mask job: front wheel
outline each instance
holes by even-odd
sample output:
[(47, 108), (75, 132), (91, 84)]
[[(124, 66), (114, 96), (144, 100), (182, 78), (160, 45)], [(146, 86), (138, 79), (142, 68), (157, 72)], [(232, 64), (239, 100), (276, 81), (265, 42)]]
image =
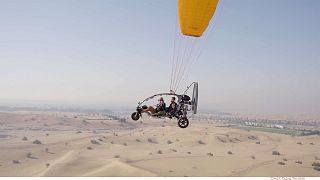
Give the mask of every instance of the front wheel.
[(140, 116), (138, 112), (134, 112), (134, 114), (133, 112), (131, 116), (132, 120), (136, 121), (139, 120)]
[(180, 118), (178, 121), (178, 125), (180, 128), (184, 128), (188, 127), (189, 123), (188, 119), (186, 118)]

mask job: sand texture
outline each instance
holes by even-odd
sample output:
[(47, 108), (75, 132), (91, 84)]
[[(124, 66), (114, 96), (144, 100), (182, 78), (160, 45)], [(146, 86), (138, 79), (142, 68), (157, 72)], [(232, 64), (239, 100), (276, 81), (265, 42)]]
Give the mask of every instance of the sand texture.
[[(215, 123), (207, 120), (192, 120), (188, 128), (182, 129), (177, 126), (176, 119), (159, 119), (145, 118), (136, 122), (128, 119), (124, 121), (112, 120), (89, 120), (81, 117), (77, 117), (72, 113), (46, 112), (20, 112), (8, 113), (2, 112), (0, 116), (0, 176), (320, 176), (320, 171), (315, 170), (311, 163), (320, 161), (320, 136), (314, 136), (294, 137), (287, 135), (254, 131), (248, 131), (226, 127), (217, 127)], [(272, 155), (273, 151), (277, 151), (281, 155)]]

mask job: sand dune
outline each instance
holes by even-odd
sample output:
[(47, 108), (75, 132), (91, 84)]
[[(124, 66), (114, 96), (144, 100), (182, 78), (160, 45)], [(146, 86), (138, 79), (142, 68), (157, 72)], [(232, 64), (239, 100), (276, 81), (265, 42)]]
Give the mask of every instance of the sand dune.
[[(320, 172), (313, 169), (312, 163), (320, 161), (314, 157), (320, 157), (320, 136), (294, 137), (285, 135), (254, 131), (248, 131), (223, 127), (218, 127), (213, 123), (201, 120), (193, 121), (187, 129), (181, 129), (177, 127), (176, 120), (163, 120), (148, 118), (143, 119), (143, 123), (131, 121), (124, 122), (113, 120), (97, 121), (83, 119), (76, 114), (43, 112), (39, 113), (23, 112), (19, 113), (0, 113), (0, 176), (319, 176)], [(278, 151), (281, 155), (273, 155), (272, 151)], [(42, 143), (32, 143), (37, 140)], [(13, 163), (14, 159), (20, 163)]]

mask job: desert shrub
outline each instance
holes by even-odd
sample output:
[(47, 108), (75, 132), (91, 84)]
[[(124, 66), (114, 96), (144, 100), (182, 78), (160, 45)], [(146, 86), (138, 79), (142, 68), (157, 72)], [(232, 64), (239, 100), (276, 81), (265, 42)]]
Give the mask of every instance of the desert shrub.
[(32, 153), (28, 152), (26, 155), (27, 158), (32, 158)]
[(320, 167), (320, 162), (314, 162), (313, 161), (312, 166), (316, 166)]
[(176, 152), (178, 151), (174, 149), (170, 149), (171, 151)]
[(260, 141), (257, 141), (256, 144), (261, 144)]
[(300, 164), (302, 164), (302, 161), (295, 161), (295, 163)]
[(201, 140), (199, 140), (198, 143), (201, 144), (206, 144)]
[(83, 132), (79, 130), (80, 131), (75, 132), (78, 134)]
[(283, 161), (287, 161), (287, 159), (285, 158), (283, 158)]
[(173, 142), (169, 140), (168, 139), (167, 144), (172, 144)]
[(279, 165), (285, 165), (285, 163), (283, 162), (278, 162)]
[(101, 144), (97, 141), (93, 139), (94, 140), (90, 140), (91, 143), (94, 144), (98, 145)]
[(215, 137), (221, 142), (223, 143), (227, 143), (225, 142), (227, 141), (218, 136)]
[(136, 139), (137, 142), (141, 142), (141, 140), (140, 139)]
[(127, 146), (127, 143), (123, 143), (124, 146)]
[(114, 158), (120, 158), (120, 155), (115, 155)]
[(46, 163), (46, 164), (47, 169), (50, 165), (50, 163)]
[(320, 158), (317, 156), (313, 157), (316, 159), (314, 160), (320, 160)]
[(23, 137), (22, 139), (23, 141), (27, 141), (29, 139), (27, 137)]
[(308, 144), (313, 145), (315, 144), (312, 142)]
[(277, 151), (272, 151), (272, 155), (279, 155), (281, 154)]
[(187, 154), (193, 154), (191, 152), (187, 152)]
[(162, 150), (158, 150), (157, 153), (159, 154), (163, 154)]
[(297, 142), (297, 144), (302, 145), (302, 142)]
[(93, 150), (93, 148), (89, 146), (86, 148), (89, 150)]
[(250, 157), (253, 159), (255, 159), (255, 156), (253, 155)]
[(213, 156), (213, 153), (210, 152), (206, 154), (209, 156)]
[(103, 142), (103, 141), (100, 137), (98, 140), (102, 142)]
[(233, 138), (233, 140), (237, 141), (241, 141), (237, 138)]
[(249, 136), (248, 135), (248, 139), (252, 140), (256, 140), (259, 139), (255, 136), (251, 136), (253, 135)]
[(226, 152), (231, 155), (234, 153), (231, 151)]
[(156, 144), (158, 143), (150, 138), (148, 138), (148, 142), (150, 143), (154, 143)]
[(32, 142), (34, 143), (32, 144), (42, 144), (42, 142), (38, 140), (36, 140)]
[(20, 164), (20, 161), (18, 160), (13, 160), (12, 162), (15, 164)]

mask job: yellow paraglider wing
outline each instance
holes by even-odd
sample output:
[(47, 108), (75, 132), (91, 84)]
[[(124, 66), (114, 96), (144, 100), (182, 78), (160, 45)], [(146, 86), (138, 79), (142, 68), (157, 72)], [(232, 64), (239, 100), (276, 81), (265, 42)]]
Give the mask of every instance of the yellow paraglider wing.
[(219, 0), (178, 0), (178, 17), (181, 33), (188, 36), (200, 37), (206, 29), (216, 9)]

